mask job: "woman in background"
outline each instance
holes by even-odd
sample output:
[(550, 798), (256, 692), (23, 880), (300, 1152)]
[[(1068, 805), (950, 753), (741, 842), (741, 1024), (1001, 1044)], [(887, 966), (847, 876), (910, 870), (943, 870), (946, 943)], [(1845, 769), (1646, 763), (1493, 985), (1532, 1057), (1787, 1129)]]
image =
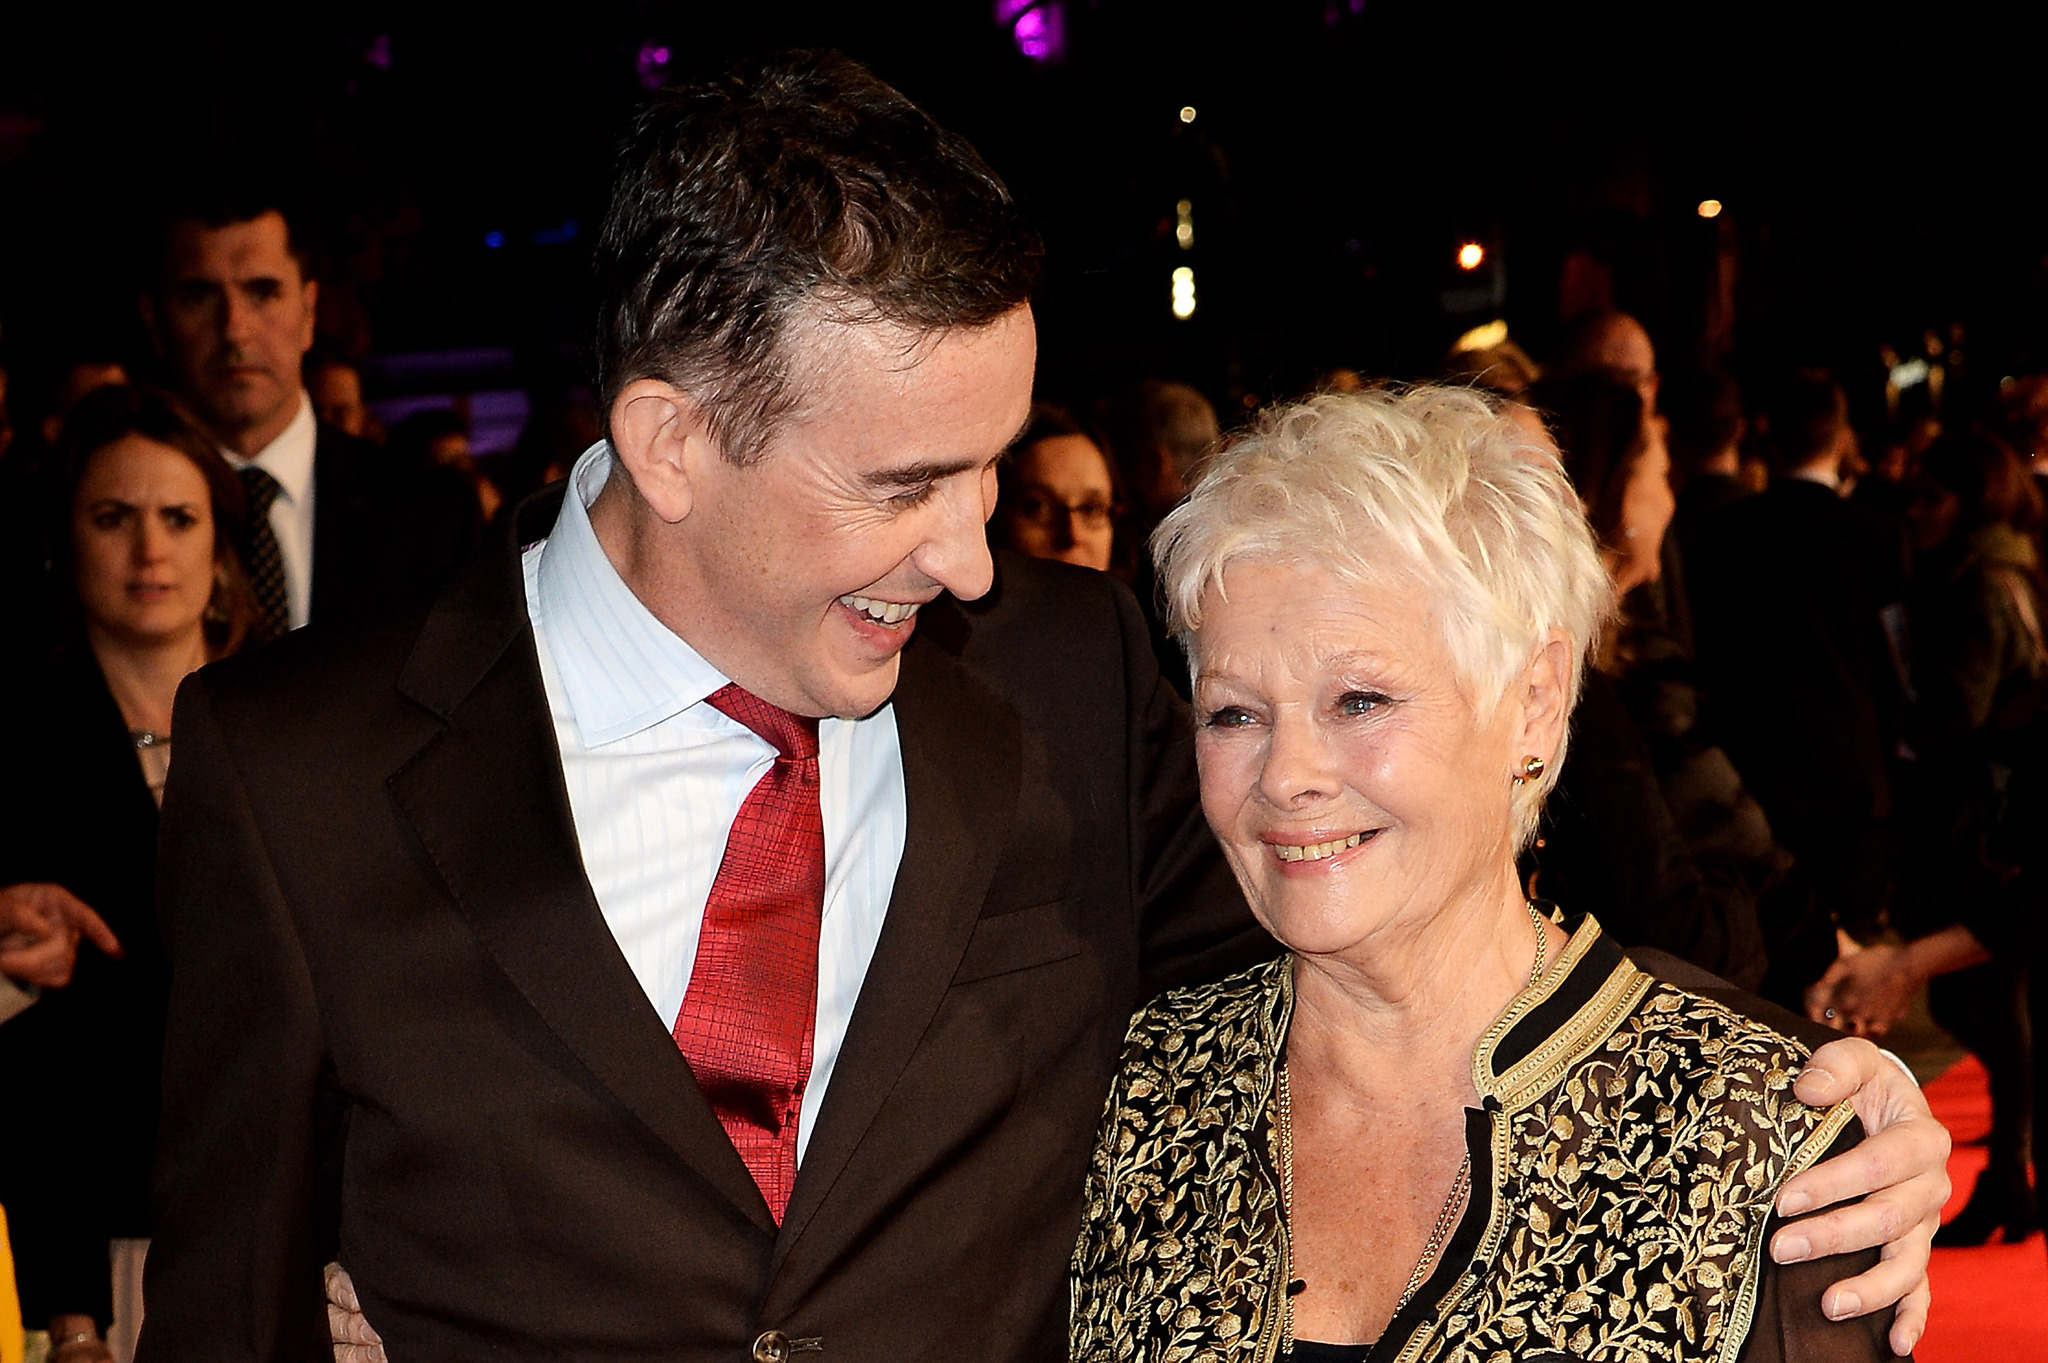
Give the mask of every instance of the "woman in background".
[(168, 969), (153, 924), (153, 861), (159, 803), (172, 752), (171, 714), (177, 686), (191, 670), (236, 650), (253, 618), (253, 600), (232, 547), (245, 507), (241, 483), (211, 441), (173, 398), (151, 390), (118, 385), (91, 393), (70, 414), (57, 449), (59, 501), (51, 508), (50, 554), (71, 619), (56, 656), (7, 678), (16, 725), (9, 779), (0, 790), (0, 884), (58, 883), (98, 912), (120, 941), (120, 958), (81, 950), (73, 979), (0, 1028), (0, 1071), (10, 1092), (37, 1096), (32, 1116), (9, 1115), (1, 1163), (25, 1319), (51, 1329), (53, 1363), (126, 1362), (140, 1323), (140, 1270), (150, 1228), (148, 1190), (157, 1112)]
[(1916, 831), (1903, 845), (1892, 919), (1907, 942), (1872, 944), (1844, 957), (1815, 988), (1810, 1006), (1816, 1013), (1833, 1009), (1861, 1034), (1882, 1035), (1901, 1017), (1923, 984), (1935, 1019), (1984, 1062), (1992, 1091), (1990, 1158), (1965, 1207), (1936, 1238), (1943, 1245), (1979, 1245), (2001, 1230), (2008, 1243), (2026, 1239), (2039, 1224), (2035, 1194), (2028, 1181), (2028, 1128), (2036, 1103), (2028, 1019), (2027, 925), (2011, 919), (2039, 914), (2039, 907), (2006, 892), (2030, 861), (2044, 856), (2039, 827), (2013, 817), (2014, 787), (2038, 779), (2048, 710), (2048, 646), (2043, 637), (2044, 584), (2037, 539), (2042, 521), (2041, 495), (2016, 453), (1995, 435), (1973, 432), (1945, 436), (1926, 450), (1915, 518), (1936, 540), (1921, 556), (1911, 607), (1915, 701), (1910, 738), (1914, 758), (1901, 778), (1902, 825)]

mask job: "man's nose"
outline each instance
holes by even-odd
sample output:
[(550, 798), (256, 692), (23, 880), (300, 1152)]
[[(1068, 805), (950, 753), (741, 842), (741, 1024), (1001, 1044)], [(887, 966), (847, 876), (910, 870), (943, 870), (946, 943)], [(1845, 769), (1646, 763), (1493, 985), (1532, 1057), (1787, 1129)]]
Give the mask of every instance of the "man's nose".
[(240, 295), (239, 291), (229, 287), (226, 292), (221, 315), (221, 329), (223, 338), (230, 342), (239, 344), (248, 340), (256, 331), (257, 312), (254, 304)]
[(961, 486), (945, 488), (937, 500), (937, 522), (911, 558), (920, 572), (961, 600), (974, 600), (986, 594), (993, 584), (993, 566), (985, 530), (984, 496), (979, 480), (957, 479)]

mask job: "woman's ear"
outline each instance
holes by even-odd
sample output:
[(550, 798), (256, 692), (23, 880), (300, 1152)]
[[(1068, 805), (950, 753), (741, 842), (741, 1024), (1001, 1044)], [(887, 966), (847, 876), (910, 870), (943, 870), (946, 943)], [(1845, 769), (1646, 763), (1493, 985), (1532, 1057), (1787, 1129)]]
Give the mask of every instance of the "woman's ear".
[(1520, 753), (1553, 761), (1562, 743), (1570, 717), (1569, 709), (1575, 652), (1568, 636), (1562, 629), (1553, 629), (1534, 651), (1529, 665), (1517, 685), (1521, 706)]
[(683, 391), (662, 380), (642, 377), (627, 384), (614, 399), (610, 415), (610, 436), (615, 451), (640, 497), (662, 521), (675, 525), (687, 517), (701, 492), (708, 460), (723, 459), (700, 406)]

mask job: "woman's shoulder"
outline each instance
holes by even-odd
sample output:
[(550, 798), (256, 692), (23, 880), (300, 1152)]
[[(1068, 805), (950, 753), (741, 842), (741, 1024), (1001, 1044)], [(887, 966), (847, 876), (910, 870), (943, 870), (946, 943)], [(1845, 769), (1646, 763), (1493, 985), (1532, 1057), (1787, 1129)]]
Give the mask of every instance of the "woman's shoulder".
[(1854, 1117), (1847, 1105), (1817, 1109), (1798, 1100), (1792, 1088), (1812, 1051), (1807, 1043), (1726, 1001), (1642, 974), (1633, 1004), (1618, 1012), (1604, 1038), (1562, 1076), (1544, 1106), (1606, 1115), (1595, 1123), (1622, 1148), (1645, 1140), (1692, 1173), (1712, 1164), (1756, 1193), (1772, 1189), (1816, 1159)]
[(1285, 988), (1292, 959), (1284, 955), (1214, 981), (1171, 989), (1154, 998), (1133, 1016), (1127, 1033), (1126, 1054), (1185, 1049), (1192, 1041), (1200, 1049), (1213, 1050), (1217, 1044), (1244, 1043), (1258, 1044), (1278, 1036), (1287, 1001)]

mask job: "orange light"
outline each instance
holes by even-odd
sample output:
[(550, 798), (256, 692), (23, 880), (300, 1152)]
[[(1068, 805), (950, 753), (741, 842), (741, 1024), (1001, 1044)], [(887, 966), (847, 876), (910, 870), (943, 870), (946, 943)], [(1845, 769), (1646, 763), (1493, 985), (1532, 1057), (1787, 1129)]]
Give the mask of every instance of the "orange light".
[(1707, 199), (1700, 202), (1697, 207), (1698, 216), (1704, 219), (1711, 219), (1716, 217), (1722, 212), (1723, 204), (1718, 199)]
[(1457, 256), (1457, 261), (1460, 268), (1467, 271), (1476, 270), (1483, 262), (1485, 258), (1484, 248), (1476, 242), (1467, 242), (1460, 247)]

